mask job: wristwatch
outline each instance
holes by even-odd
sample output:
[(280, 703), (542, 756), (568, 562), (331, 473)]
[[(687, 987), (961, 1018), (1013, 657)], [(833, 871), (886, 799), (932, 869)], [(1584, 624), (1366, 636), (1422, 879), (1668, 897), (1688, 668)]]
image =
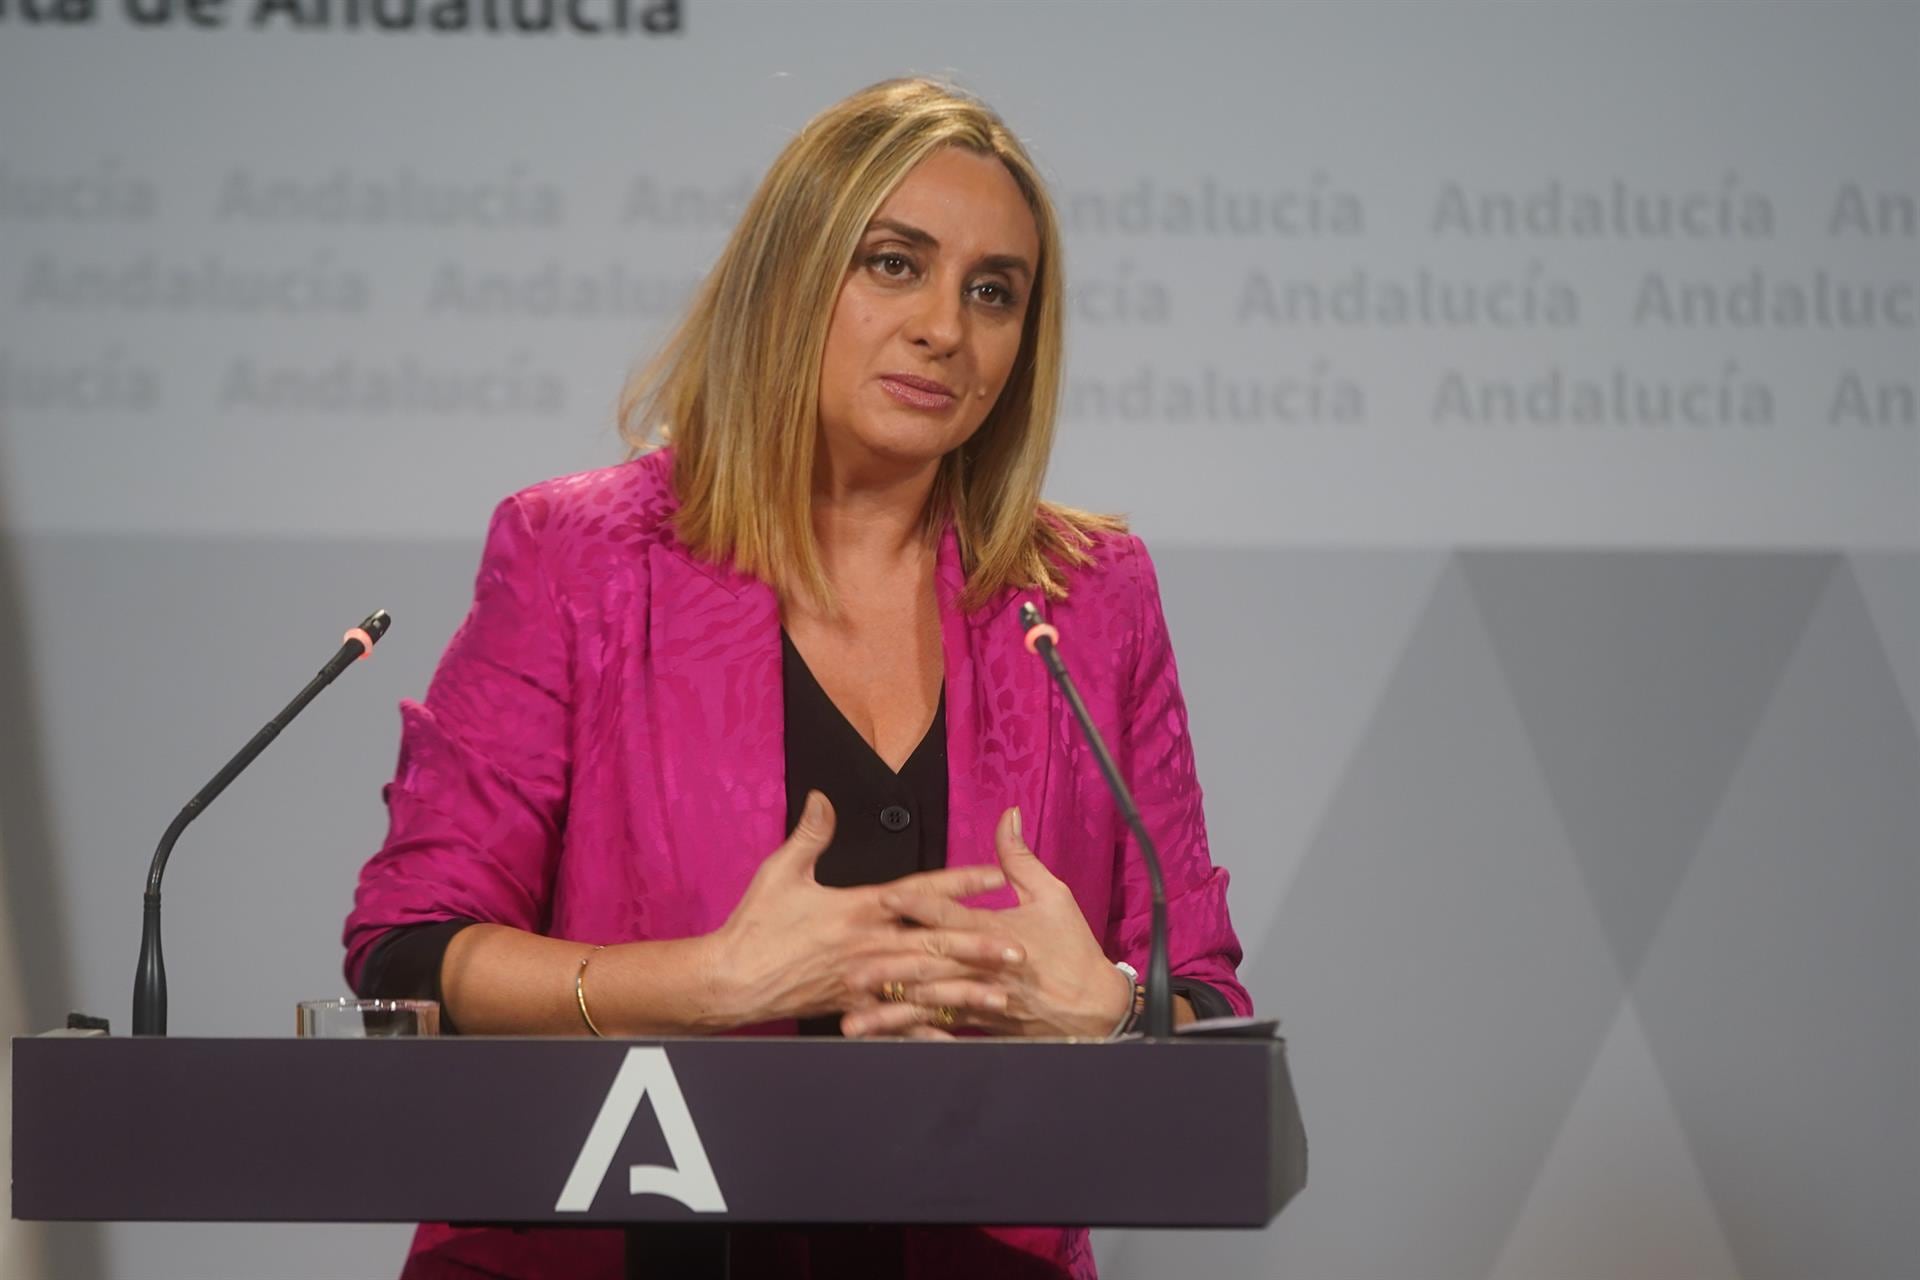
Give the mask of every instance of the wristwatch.
[(1108, 1035), (1109, 1040), (1119, 1039), (1135, 1031), (1144, 1012), (1146, 1001), (1146, 990), (1139, 977), (1138, 971), (1125, 961), (1116, 961), (1113, 966), (1126, 977), (1133, 989), (1133, 998), (1121, 1020)]

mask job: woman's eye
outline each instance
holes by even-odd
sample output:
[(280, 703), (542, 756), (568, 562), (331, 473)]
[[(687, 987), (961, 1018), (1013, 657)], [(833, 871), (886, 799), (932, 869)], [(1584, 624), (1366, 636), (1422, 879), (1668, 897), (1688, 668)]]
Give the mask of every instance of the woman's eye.
[(867, 260), (869, 266), (883, 276), (892, 279), (906, 279), (912, 274), (913, 263), (903, 255), (896, 253), (884, 252), (869, 256)]
[(1011, 290), (1001, 283), (988, 281), (975, 286), (975, 294), (989, 305), (998, 308), (1010, 307), (1015, 300)]

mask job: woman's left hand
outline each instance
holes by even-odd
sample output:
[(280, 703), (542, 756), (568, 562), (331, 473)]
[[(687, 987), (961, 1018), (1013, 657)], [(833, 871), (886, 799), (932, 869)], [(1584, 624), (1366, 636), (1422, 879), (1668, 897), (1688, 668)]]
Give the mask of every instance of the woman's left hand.
[[(951, 929), (999, 936), (1023, 958), (991, 972), (900, 970), (882, 964), (862, 977), (859, 986), (876, 994), (873, 1000), (844, 1014), (841, 1031), (848, 1037), (889, 1036), (944, 1038), (944, 1026), (971, 1025), (1002, 1035), (1107, 1037), (1133, 1000), (1132, 986), (1105, 956), (1067, 886), (1055, 877), (1022, 841), (1017, 808), (1004, 812), (995, 833), (996, 854), (1020, 905), (1006, 910), (967, 909), (951, 899), (890, 889), (881, 896), (881, 905), (904, 919), (934, 930)], [(881, 1000), (888, 983), (901, 983), (903, 999)], [(1002, 999), (983, 998), (983, 984)]]

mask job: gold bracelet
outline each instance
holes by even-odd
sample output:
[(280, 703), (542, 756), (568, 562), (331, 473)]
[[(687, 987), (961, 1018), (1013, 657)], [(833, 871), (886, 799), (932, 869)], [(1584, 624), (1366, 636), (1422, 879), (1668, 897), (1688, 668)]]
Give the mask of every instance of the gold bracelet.
[(576, 975), (576, 998), (579, 1010), (586, 1027), (594, 1037), (599, 1038), (603, 1034), (594, 1022), (589, 1012), (584, 992), (584, 975), (588, 965), (598, 951), (606, 949), (604, 945), (599, 945), (580, 959)]

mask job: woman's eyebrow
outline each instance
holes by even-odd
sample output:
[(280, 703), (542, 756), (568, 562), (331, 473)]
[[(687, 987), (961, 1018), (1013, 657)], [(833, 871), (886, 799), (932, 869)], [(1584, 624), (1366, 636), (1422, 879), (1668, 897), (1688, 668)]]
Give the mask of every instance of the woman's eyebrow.
[[(924, 229), (892, 219), (878, 218), (869, 223), (868, 233), (878, 230), (887, 230), (913, 246), (937, 251), (941, 245), (938, 239)], [(985, 269), (1017, 272), (1031, 279), (1033, 272), (1028, 260), (1018, 255), (998, 254), (984, 257), (978, 265)]]
[(868, 225), (868, 232), (884, 229), (892, 232), (913, 245), (930, 249), (938, 249), (940, 243), (932, 234), (920, 228), (891, 219), (876, 218)]
[(979, 266), (984, 269), (1005, 271), (1018, 273), (1031, 280), (1033, 272), (1030, 266), (1025, 259), (1017, 255), (989, 255), (980, 261)]

